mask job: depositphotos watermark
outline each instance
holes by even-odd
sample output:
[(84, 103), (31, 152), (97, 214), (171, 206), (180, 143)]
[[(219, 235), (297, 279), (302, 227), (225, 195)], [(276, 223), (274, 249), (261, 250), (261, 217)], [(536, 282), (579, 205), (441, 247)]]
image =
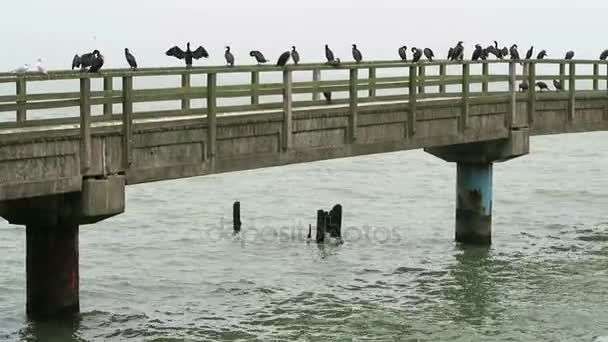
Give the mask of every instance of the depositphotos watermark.
[[(212, 242), (218, 242), (236, 238), (235, 236), (244, 241), (254, 243), (287, 243), (308, 241), (309, 229), (312, 241), (316, 240), (316, 227), (302, 224), (301, 223), (290, 225), (281, 226), (263, 225), (258, 225), (253, 222), (242, 225), (240, 232), (235, 234), (231, 221), (226, 222), (222, 219), (218, 225), (203, 227), (201, 233), (206, 240)], [(390, 228), (379, 226), (373, 226), (366, 225), (362, 226), (343, 226), (341, 230), (341, 239), (345, 242), (360, 242), (377, 244), (396, 243), (403, 242), (405, 238), (406, 228), (402, 227), (394, 227)]]

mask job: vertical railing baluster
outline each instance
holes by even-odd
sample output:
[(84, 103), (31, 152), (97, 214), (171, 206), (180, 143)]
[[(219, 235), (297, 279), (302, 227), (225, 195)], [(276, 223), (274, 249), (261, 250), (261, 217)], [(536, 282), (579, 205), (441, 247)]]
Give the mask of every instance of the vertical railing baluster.
[(190, 94), (191, 77), (190, 73), (183, 73), (181, 78), (182, 96), (183, 96), (182, 101), (181, 107), (182, 111), (189, 111), (190, 109)]
[(565, 87), (566, 85), (565, 81), (566, 67), (565, 63), (560, 63), (559, 68), (559, 80), (562, 86)]
[(470, 79), (470, 64), (464, 63), (462, 66), (462, 91), (461, 114), (459, 122), (459, 129), (461, 133), (465, 132), (467, 126), (468, 126), (469, 111), (470, 105), (469, 107)]
[(283, 70), (283, 114), (282, 145), (283, 151), (288, 151), (292, 146), (293, 127), (292, 106), (292, 70)]
[(425, 94), (425, 85), (424, 85), (426, 82), (425, 78), (426, 72), (425, 73), (426, 68), (425, 68), (424, 64), (419, 66), (419, 70), (418, 87), (418, 93), (422, 95)]
[(409, 105), (407, 121), (407, 135), (410, 139), (415, 135), (416, 131), (416, 120), (417, 122), (416, 113), (416, 101), (417, 71), (417, 67), (413, 65), (409, 67)]
[(568, 121), (571, 122), (575, 119), (575, 108), (576, 104), (575, 103), (576, 81), (576, 65), (572, 60), (569, 64), (569, 94), (568, 117)]
[(313, 88), (312, 95), (312, 100), (317, 102), (320, 98), (320, 93), (319, 89), (321, 78), (321, 70), (319, 69), (313, 69), (313, 85), (312, 90)]
[(505, 126), (510, 129), (513, 125), (516, 116), (517, 110), (517, 86), (516, 81), (517, 77), (516, 68), (516, 63), (512, 61), (509, 64), (509, 111), (505, 119)]
[(358, 119), (358, 70), (356, 67), (350, 69), (349, 76), (349, 128), (348, 126), (349, 143), (353, 143), (357, 141)]
[(445, 94), (446, 90), (446, 83), (445, 85), (446, 79), (446, 68), (447, 68), (446, 64), (441, 64), (439, 67), (439, 77), (440, 75), (439, 93), (444, 94)]
[(599, 64), (595, 63), (593, 65), (593, 90), (595, 91), (599, 90)]
[(372, 67), (371, 66), (368, 70), (368, 85), (369, 89), (368, 94), (369, 98), (374, 99), (376, 96), (376, 68)]
[(91, 81), (89, 77), (80, 78), (80, 147), (81, 169), (81, 174), (85, 174), (91, 167), (91, 108), (90, 95)]
[(25, 107), (26, 101), (27, 92), (26, 81), (25, 76), (18, 76), (16, 82), (16, 89), (17, 101), (16, 103), (18, 106), (16, 113), (16, 120), (18, 123), (27, 121), (27, 111)]
[(113, 112), (113, 104), (111, 100), (113, 89), (113, 78), (110, 76), (106, 76), (103, 80), (104, 96), (104, 100), (106, 101), (103, 106), (103, 113), (106, 118), (108, 118), (112, 116)]
[(483, 76), (482, 85), (482, 93), (486, 94), (488, 93), (489, 85), (488, 79), (489, 77), (489, 63), (483, 63), (482, 66), (482, 78)]
[(206, 151), (207, 159), (211, 160), (212, 166), (212, 170), (215, 166), (215, 164), (217, 149), (217, 73), (208, 73), (207, 76), (207, 126), (207, 132)]
[(258, 96), (259, 90), (259, 85), (260, 81), (259, 76), (259, 72), (257, 71), (252, 71), (251, 74), (251, 85), (252, 89), (251, 94), (251, 104), (254, 105), (258, 105), (259, 103), (259, 94)]
[(535, 85), (536, 81), (536, 63), (530, 63), (528, 69), (528, 101), (527, 111), (528, 121), (528, 125), (530, 125), (534, 122), (534, 118), (536, 111), (536, 89)]
[(132, 92), (133, 90), (133, 76), (123, 76), (122, 81), (122, 91), (123, 95), (122, 108), (122, 167), (126, 170), (129, 168), (132, 162), (132, 126), (133, 104)]

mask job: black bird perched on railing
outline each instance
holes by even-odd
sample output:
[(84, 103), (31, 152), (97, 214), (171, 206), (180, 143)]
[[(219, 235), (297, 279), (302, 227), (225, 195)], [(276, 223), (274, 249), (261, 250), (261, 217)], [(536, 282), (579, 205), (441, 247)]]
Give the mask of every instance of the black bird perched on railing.
[(604, 50), (601, 54), (599, 58), (601, 60), (606, 60), (608, 57), (608, 49), (606, 50)]
[(128, 63), (132, 70), (137, 70), (137, 63), (135, 57), (130, 53), (128, 48), (125, 48), (125, 57)]
[(511, 56), (511, 60), (519, 61), (520, 60), (520, 56), (518, 50), (518, 48), (517, 44), (513, 44), (510, 48), (509, 51)]
[(502, 59), (504, 58), (503, 49), (500, 49), (497, 41), (494, 41), (494, 46), (496, 53), (497, 58)]
[(230, 46), (226, 46), (226, 50), (224, 55), (227, 65), (232, 67), (233, 65), (234, 67), (235, 60), (234, 56), (231, 52), (231, 50)]
[(98, 50), (96, 50), (95, 56), (89, 69), (89, 72), (97, 72), (101, 69), (104, 64), (104, 58)]
[(454, 48), (452, 47), (450, 47), (448, 51), (447, 58), (447, 60), (454, 60), (452, 59), (454, 52)]
[(480, 44), (476, 44), (475, 47), (475, 49), (472, 55), (472, 58), (470, 58), (474, 61), (476, 61), (482, 58), (484, 52)]
[(259, 66), (259, 64), (267, 63), (268, 61), (260, 51), (256, 50), (252, 50), (249, 55), (255, 58)]
[(294, 63), (295, 64), (297, 65), (300, 61), (300, 56), (295, 46), (292, 46), (291, 55), (291, 57)]
[(454, 48), (451, 60), (463, 60), (464, 56), (464, 48), (462, 40), (461, 42), (460, 40)]
[(539, 86), (540, 91), (545, 90), (549, 90), (549, 88), (545, 82), (539, 81), (535, 84), (538, 88)]
[(533, 54), (534, 47), (532, 45), (528, 51), (527, 51), (525, 59), (531, 59)]
[(332, 51), (328, 46), (326, 43), (325, 48), (325, 53), (327, 61), (330, 62), (334, 61), (335, 59), (334, 53)]
[(506, 57), (509, 55), (509, 51), (507, 47), (505, 47), (507, 46), (503, 47), (500, 51), (501, 56)]
[(332, 98), (332, 93), (328, 91), (324, 91), (326, 92), (323, 92), (323, 94), (325, 98), (328, 103), (331, 102)]
[(412, 47), (411, 50), (413, 54), (413, 59), (411, 60), (415, 63), (419, 61), (422, 56), (422, 52), (417, 48), (416, 47)]
[(434, 55), (433, 51), (429, 48), (425, 48), (423, 52), (425, 57), (430, 61), (432, 62)]
[(553, 80), (553, 84), (555, 87), (557, 92), (558, 91), (563, 91), (564, 89), (561, 83), (557, 80)]
[(573, 59), (574, 55), (574, 51), (568, 51), (565, 56), (566, 61), (567, 60), (569, 60)]
[(398, 53), (400, 57), (403, 61), (406, 61), (407, 59), (407, 46), (404, 45), (398, 49)]
[(523, 82), (519, 84), (519, 90), (523, 92), (529, 90), (529, 86), (528, 83), (524, 82)]
[(363, 57), (362, 58), (362, 53), (358, 49), (356, 44), (352, 44), (352, 53), (354, 60), (358, 63), (360, 63), (361, 62)]
[(546, 50), (541, 50), (537, 56), (537, 59), (541, 60), (542, 59), (547, 56), (547, 54)]
[(291, 52), (289, 51), (285, 51), (285, 52), (281, 54), (277, 62), (277, 66), (281, 66), (282, 67), (286, 65), (289, 60), (291, 56)]
[(180, 59), (185, 59), (186, 67), (191, 67), (192, 65), (193, 59), (208, 58), (209, 56), (208, 52), (200, 45), (195, 51), (191, 51), (190, 46), (190, 42), (187, 42), (187, 47), (186, 51), (181, 50), (177, 45), (169, 49), (166, 53), (167, 56), (171, 56)]
[(100, 51), (96, 50), (95, 50), (91, 53), (86, 53), (80, 56), (76, 55), (74, 57), (72, 63), (72, 70), (76, 68), (81, 68), (81, 72), (91, 67), (93, 61), (94, 61), (96, 54)]

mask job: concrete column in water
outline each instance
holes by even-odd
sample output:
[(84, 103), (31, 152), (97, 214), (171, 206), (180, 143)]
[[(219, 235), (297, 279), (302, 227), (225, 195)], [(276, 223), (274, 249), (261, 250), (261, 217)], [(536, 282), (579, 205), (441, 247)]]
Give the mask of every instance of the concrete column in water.
[(73, 315), (79, 312), (79, 272), (78, 225), (71, 223), (40, 226), (31, 224), (26, 225), (26, 254), (27, 300), (26, 308), (28, 316), (32, 318), (41, 318)]
[(483, 244), (491, 244), (492, 211), (492, 189), (493, 167), (493, 163), (471, 163), (457, 162), (457, 168), (456, 211), (456, 242)]

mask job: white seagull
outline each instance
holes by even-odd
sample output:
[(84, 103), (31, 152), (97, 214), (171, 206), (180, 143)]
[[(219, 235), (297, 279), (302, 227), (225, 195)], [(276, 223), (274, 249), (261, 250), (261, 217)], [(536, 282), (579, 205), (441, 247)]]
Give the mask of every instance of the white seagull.
[(24, 65), (20, 67), (13, 70), (12, 72), (14, 73), (21, 74), (25, 73), (29, 70), (29, 66), (28, 64), (24, 64)]
[(43, 74), (48, 75), (48, 74), (47, 70), (43, 64), (42, 58), (38, 58), (37, 62), (36, 67), (38, 71), (39, 72)]

